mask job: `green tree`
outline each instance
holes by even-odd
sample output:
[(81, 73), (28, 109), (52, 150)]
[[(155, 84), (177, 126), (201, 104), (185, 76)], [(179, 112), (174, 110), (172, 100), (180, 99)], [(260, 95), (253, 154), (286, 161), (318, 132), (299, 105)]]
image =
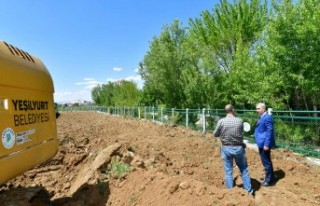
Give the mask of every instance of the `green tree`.
[(114, 105), (113, 95), (114, 91), (114, 83), (110, 82), (109, 82), (106, 84), (98, 85), (92, 89), (91, 93), (92, 99), (97, 105), (106, 106)]
[(117, 106), (135, 106), (139, 105), (139, 91), (137, 87), (136, 83), (130, 81), (122, 80), (114, 83), (113, 97), (114, 105)]
[(273, 1), (273, 14), (267, 29), (266, 48), (266, 52), (268, 64), (279, 77), (278, 85), (279, 91), (284, 98), (288, 109), (317, 109), (319, 106), (319, 100), (320, 88), (317, 83), (320, 76), (320, 62), (318, 56), (320, 49), (320, 2), (313, 0), (302, 0), (297, 2), (290, 0), (280, 1), (282, 2)]
[(135, 83), (130, 81), (122, 80), (121, 81), (113, 82), (109, 82), (106, 84), (99, 85), (94, 88), (93, 89), (91, 93), (92, 93), (92, 98), (95, 103), (95, 104), (103, 106), (136, 106), (139, 104), (140, 98), (140, 92)]
[(217, 67), (216, 62), (211, 59), (213, 58), (208, 58), (208, 50), (204, 47), (199, 44), (189, 32), (186, 39), (183, 45), (185, 58), (187, 62), (181, 74), (181, 79), (183, 86), (183, 91), (186, 99), (185, 102), (185, 107), (192, 108), (202, 108), (217, 107), (219, 106), (220, 96), (219, 88), (220, 84), (219, 75), (215, 72), (219, 71), (215, 68)]
[(156, 99), (152, 100), (156, 103), (164, 103), (171, 107), (182, 107), (186, 99), (183, 93), (183, 86), (181, 80), (181, 75), (187, 61), (186, 60), (183, 54), (183, 49), (182, 45), (185, 40), (185, 29), (181, 27), (180, 22), (176, 19), (171, 26), (165, 26), (159, 37), (154, 37), (150, 44), (150, 48), (145, 56), (143, 61), (140, 65), (139, 72), (145, 81), (144, 85), (151, 96)]
[[(214, 94), (220, 96), (223, 103), (231, 102), (243, 105), (252, 104), (252, 102), (260, 97), (259, 93), (254, 93), (250, 90), (257, 87), (260, 80), (259, 76), (252, 75), (260, 71), (254, 60), (257, 50), (257, 46), (261, 41), (263, 31), (267, 22), (267, 0), (263, 3), (259, 0), (253, 0), (248, 3), (246, 0), (235, 1), (231, 3), (226, 0), (221, 0), (220, 4), (216, 5), (211, 13), (207, 10), (201, 13), (201, 17), (190, 21), (190, 31), (195, 40), (203, 47), (208, 50), (206, 59), (213, 58), (215, 62), (215, 71), (211, 73), (217, 75), (215, 83), (220, 83), (219, 89), (221, 94)], [(255, 81), (251, 81), (253, 76)]]

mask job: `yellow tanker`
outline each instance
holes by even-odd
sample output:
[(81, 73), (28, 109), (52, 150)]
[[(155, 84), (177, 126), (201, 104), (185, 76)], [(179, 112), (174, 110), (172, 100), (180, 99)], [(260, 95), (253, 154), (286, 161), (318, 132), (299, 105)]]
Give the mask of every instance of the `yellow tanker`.
[(36, 57), (3, 41), (0, 41), (0, 133), (1, 137), (0, 150), (0, 185), (20, 174), (30, 169), (54, 156), (58, 150), (59, 142), (57, 138), (55, 107), (53, 96), (54, 88), (52, 79), (44, 64)]

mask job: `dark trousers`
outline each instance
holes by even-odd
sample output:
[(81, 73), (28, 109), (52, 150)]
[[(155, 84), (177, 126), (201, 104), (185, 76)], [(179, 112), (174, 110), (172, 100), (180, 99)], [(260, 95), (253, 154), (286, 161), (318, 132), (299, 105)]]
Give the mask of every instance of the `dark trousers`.
[(265, 181), (268, 183), (274, 183), (275, 179), (275, 177), (273, 169), (273, 165), (271, 159), (271, 151), (270, 149), (266, 151), (261, 148), (259, 148), (259, 152), (261, 160), (265, 170)]

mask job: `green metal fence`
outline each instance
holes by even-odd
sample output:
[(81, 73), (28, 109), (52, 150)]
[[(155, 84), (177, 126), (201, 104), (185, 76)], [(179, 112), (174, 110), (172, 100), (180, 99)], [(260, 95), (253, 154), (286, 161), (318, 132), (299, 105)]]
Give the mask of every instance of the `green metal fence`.
[[(140, 119), (146, 119), (155, 122), (168, 125), (178, 125), (194, 129), (200, 132), (205, 133), (212, 132), (218, 119), (226, 115), (223, 109), (207, 109), (203, 108), (199, 109), (181, 109), (169, 108), (147, 107), (112, 107), (90, 106), (78, 106), (76, 107), (58, 107), (58, 111), (96, 111), (106, 113), (112, 115), (117, 115)], [(283, 111), (269, 110), (268, 112), (273, 116), (275, 124), (276, 142), (278, 147), (288, 149), (302, 154), (308, 156), (320, 157), (320, 111)], [(258, 117), (255, 110), (237, 110), (237, 115), (250, 124), (251, 128), (250, 132), (245, 132), (245, 138), (251, 142), (254, 142), (253, 134), (255, 125)]]

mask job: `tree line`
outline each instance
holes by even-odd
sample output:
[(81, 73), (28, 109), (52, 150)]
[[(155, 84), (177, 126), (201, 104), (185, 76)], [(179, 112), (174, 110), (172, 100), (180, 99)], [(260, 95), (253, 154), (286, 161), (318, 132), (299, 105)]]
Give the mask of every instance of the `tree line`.
[(231, 103), (240, 109), (252, 109), (256, 103), (261, 101), (276, 109), (313, 110), (318, 110), (320, 105), (320, 86), (318, 82), (320, 78), (320, 0), (274, 0), (270, 1), (264, 0), (237, 0), (233, 1), (221, 0), (210, 10), (202, 11), (198, 18), (190, 19), (186, 26), (176, 19), (171, 25), (164, 25), (160, 34), (152, 39), (148, 50), (139, 66), (139, 73), (144, 81), (143, 88), (139, 89), (135, 83), (129, 81), (111, 82), (95, 87), (92, 91), (92, 99), (97, 105), (112, 106), (163, 106), (169, 108), (223, 108), (225, 104)]

